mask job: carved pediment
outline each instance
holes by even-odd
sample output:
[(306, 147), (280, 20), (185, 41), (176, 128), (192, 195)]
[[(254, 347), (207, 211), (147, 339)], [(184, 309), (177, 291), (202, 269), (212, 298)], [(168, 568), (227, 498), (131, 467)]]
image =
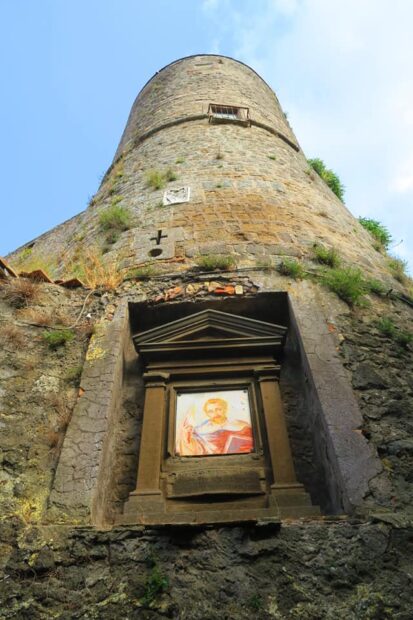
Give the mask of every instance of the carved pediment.
[(227, 356), (232, 349), (240, 354), (246, 349), (249, 353), (255, 350), (270, 349), (275, 353), (281, 346), (287, 330), (285, 327), (241, 316), (210, 309), (170, 322), (136, 335), (133, 338), (137, 352), (146, 357), (161, 356), (175, 352), (181, 355), (187, 354), (192, 355), (196, 352), (224, 352)]

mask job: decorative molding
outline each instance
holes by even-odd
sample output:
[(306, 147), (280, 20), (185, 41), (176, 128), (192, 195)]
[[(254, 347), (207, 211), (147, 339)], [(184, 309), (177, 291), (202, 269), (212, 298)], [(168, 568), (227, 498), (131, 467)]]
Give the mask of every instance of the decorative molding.
[(137, 351), (146, 361), (175, 353), (181, 356), (186, 354), (191, 356), (196, 352), (205, 354), (209, 352), (216, 354), (224, 351), (228, 355), (233, 349), (238, 355), (242, 352), (249, 354), (268, 352), (277, 355), (280, 351), (287, 331), (286, 327), (218, 311), (209, 309), (135, 335), (133, 339)]

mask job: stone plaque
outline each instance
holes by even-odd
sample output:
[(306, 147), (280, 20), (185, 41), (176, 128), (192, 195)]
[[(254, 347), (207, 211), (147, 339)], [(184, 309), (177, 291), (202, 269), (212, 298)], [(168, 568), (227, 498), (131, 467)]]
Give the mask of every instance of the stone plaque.
[(175, 188), (169, 189), (164, 192), (163, 199), (163, 204), (164, 206), (181, 203), (188, 202), (190, 198), (190, 187), (179, 187)]
[(175, 473), (169, 476), (167, 482), (167, 493), (168, 497), (193, 497), (207, 495), (259, 495), (265, 493), (265, 484), (262, 484), (259, 471), (246, 469), (244, 470), (234, 471), (234, 468), (217, 468), (200, 471), (192, 471)]

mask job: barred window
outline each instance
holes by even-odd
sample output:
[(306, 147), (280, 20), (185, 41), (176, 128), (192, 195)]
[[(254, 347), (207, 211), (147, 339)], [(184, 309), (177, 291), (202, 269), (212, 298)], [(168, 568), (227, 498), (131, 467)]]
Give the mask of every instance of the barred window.
[(210, 122), (229, 121), (241, 122), (242, 123), (249, 124), (249, 108), (244, 107), (220, 104), (209, 104), (208, 113)]

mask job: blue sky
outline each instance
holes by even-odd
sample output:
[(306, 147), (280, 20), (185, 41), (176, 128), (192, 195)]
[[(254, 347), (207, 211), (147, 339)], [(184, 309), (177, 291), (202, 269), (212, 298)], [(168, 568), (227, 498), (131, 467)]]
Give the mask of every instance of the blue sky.
[(380, 219), (394, 235), (394, 253), (409, 261), (413, 273), (413, 36), (413, 1), (405, 0), (154, 0), (150, 3), (139, 0), (0, 0), (0, 58), (3, 92), (0, 103), (2, 121), (0, 255), (5, 254), (84, 209), (90, 196), (96, 192), (100, 177), (109, 166), (134, 99), (141, 87), (156, 71), (177, 58), (196, 53), (220, 53), (242, 60), (257, 70), (274, 89), (308, 158), (318, 156), (337, 172), (346, 187), (345, 202), (353, 214)]

